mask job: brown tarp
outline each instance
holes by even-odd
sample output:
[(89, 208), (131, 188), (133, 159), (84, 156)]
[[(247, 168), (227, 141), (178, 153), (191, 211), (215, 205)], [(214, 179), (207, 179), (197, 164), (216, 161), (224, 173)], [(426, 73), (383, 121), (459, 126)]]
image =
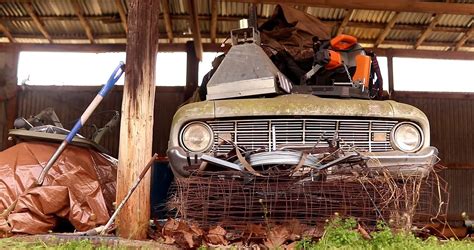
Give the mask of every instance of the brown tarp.
[(58, 144), (39, 142), (22, 142), (0, 153), (0, 213), (13, 203), (19, 195), (18, 203), (7, 218), (0, 218), (0, 231), (16, 233), (38, 234), (47, 232), (55, 227), (60, 217), (69, 220), (76, 230), (85, 231), (107, 222), (115, 197), (117, 164), (115, 160), (90, 149), (71, 146), (66, 149), (50, 170), (42, 186), (28, 189), (36, 180), (46, 163), (57, 148)]
[(312, 58), (313, 54), (312, 47), (312, 38), (316, 36), (323, 40), (330, 39), (330, 29), (317, 18), (304, 12), (283, 4), (281, 5), (277, 5), (271, 17), (265, 23), (261, 25), (259, 29), (261, 32), (261, 42), (265, 45), (264, 48), (270, 48), (279, 51), (284, 50), (288, 52), (297, 60), (308, 58)]

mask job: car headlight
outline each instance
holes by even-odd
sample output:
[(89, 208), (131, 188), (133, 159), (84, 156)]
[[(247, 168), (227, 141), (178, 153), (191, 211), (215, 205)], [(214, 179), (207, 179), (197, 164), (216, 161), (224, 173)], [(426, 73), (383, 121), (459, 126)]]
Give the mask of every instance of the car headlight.
[(208, 150), (212, 146), (213, 140), (213, 132), (209, 125), (203, 122), (191, 122), (184, 127), (181, 133), (181, 142), (184, 148), (192, 152), (204, 152)]
[(411, 122), (401, 122), (394, 127), (391, 134), (391, 140), (392, 144), (395, 148), (405, 152), (414, 152), (421, 148), (423, 141), (423, 136), (421, 132), (421, 128), (417, 125)]

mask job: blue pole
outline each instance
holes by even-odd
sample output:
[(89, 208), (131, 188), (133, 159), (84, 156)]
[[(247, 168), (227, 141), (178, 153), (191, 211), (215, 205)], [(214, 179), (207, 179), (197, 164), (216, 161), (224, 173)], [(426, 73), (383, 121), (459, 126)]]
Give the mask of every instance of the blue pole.
[(120, 62), (116, 69), (113, 72), (109, 79), (83, 113), (67, 136), (55, 152), (41, 172), (37, 182), (38, 185), (42, 185), (45, 177), (49, 170), (59, 157), (65, 149), (69, 143), (71, 143), (73, 139), (89, 118), (93, 112), (97, 107), (103, 99), (110, 91), (115, 84), (120, 78), (124, 72), (125, 64), (122, 62)]

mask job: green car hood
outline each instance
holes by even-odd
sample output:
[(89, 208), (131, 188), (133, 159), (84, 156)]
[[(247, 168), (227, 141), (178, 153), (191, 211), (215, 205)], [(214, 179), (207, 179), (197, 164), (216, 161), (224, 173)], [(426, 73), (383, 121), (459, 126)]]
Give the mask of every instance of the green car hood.
[(190, 121), (197, 120), (206, 120), (222, 118), (252, 117), (259, 118), (266, 116), (306, 116), (367, 117), (415, 121), (423, 130), (425, 141), (424, 147), (429, 145), (430, 138), (429, 123), (425, 114), (415, 107), (393, 101), (383, 101), (352, 99), (323, 98), (311, 95), (297, 94), (291, 94), (271, 98), (237, 99), (207, 101), (188, 104), (181, 107), (176, 113), (174, 117), (171, 129), (169, 146), (178, 146), (178, 139), (179, 131), (183, 125)]

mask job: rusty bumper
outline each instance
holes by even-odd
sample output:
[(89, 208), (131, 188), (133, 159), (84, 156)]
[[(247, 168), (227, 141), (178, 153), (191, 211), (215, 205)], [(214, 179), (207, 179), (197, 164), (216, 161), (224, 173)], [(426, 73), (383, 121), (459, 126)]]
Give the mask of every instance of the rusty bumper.
[[(438, 160), (438, 150), (434, 147), (427, 147), (415, 153), (408, 153), (397, 151), (370, 153), (361, 153), (361, 156), (366, 160), (367, 166), (371, 170), (376, 171), (384, 169), (395, 175), (410, 176), (424, 176), (429, 173)], [(193, 166), (200, 165), (202, 161), (201, 158), (203, 154), (199, 153), (186, 152), (182, 147), (170, 147), (167, 152), (172, 169), (176, 177), (188, 177), (190, 174), (185, 168), (189, 166)]]

